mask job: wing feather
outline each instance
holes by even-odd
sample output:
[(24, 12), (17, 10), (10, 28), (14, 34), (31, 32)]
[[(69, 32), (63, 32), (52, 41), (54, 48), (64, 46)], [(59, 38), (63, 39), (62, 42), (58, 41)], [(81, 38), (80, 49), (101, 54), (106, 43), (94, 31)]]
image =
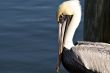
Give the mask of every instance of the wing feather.
[(73, 52), (79, 57), (80, 57), (80, 58), (82, 62), (86, 68), (91, 70), (100, 72), (105, 73), (110, 73), (110, 44), (105, 43), (91, 42), (85, 42), (79, 41), (81, 42), (78, 42), (76, 46), (72, 48)]

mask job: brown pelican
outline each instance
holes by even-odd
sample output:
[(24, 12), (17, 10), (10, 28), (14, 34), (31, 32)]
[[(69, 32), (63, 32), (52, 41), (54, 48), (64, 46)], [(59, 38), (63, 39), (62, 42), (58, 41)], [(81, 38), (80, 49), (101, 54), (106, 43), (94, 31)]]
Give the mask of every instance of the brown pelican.
[(63, 65), (69, 73), (110, 73), (110, 44), (105, 43), (93, 42), (88, 42), (80, 41), (76, 43), (78, 44), (73, 44), (73, 41), (72, 40), (74, 36), (74, 34), (80, 22), (81, 18), (81, 10), (80, 1), (78, 0), (67, 0), (61, 4), (58, 9), (57, 14), (57, 21), (59, 25), (59, 39), (58, 37), (59, 43), (59, 49), (58, 53), (59, 57), (58, 56), (57, 72), (59, 72), (60, 65), (61, 61)]

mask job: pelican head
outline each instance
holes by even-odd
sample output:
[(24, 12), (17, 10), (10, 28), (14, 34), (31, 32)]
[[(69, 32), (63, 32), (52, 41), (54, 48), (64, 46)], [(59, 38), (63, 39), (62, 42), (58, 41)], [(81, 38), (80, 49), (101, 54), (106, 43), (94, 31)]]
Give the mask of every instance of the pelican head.
[(59, 54), (58, 52), (59, 56), (59, 63), (60, 61), (61, 55), (63, 48), (64, 47), (68, 49), (71, 49), (74, 45), (72, 40), (74, 35), (75, 31), (77, 28), (80, 22), (81, 18), (81, 8), (79, 0), (69, 0), (64, 2), (58, 7), (57, 16), (57, 20), (59, 28), (59, 36), (58, 40), (59, 46)]

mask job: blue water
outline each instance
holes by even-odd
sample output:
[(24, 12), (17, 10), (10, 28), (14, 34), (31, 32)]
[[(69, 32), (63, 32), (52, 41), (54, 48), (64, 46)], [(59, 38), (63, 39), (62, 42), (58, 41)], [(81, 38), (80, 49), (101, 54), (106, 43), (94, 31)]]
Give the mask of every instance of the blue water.
[[(57, 34), (58, 29), (57, 24), (55, 19), (55, 15), (57, 7), (62, 1), (58, 0), (0, 0), (0, 73), (55, 73), (55, 68), (57, 60)], [(77, 31), (75, 36), (75, 40), (82, 40), (83, 36), (83, 29), (82, 25), (83, 21), (82, 21)], [(63, 69), (62, 68), (62, 73), (66, 73), (67, 72)]]

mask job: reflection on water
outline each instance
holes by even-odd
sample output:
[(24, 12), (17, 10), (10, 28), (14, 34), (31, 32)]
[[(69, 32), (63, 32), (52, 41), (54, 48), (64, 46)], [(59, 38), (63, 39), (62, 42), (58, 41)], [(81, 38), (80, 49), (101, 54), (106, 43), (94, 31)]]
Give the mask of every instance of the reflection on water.
[[(55, 19), (56, 8), (61, 1), (57, 0), (1, 0), (0, 3), (0, 73), (46, 73), (44, 72), (51, 73), (55, 73), (55, 68), (57, 56), (57, 25)], [(79, 35), (75, 37), (77, 40), (81, 40), (82, 38), (82, 34), (78, 34), (78, 32), (82, 33), (82, 25), (81, 25), (76, 33)], [(63, 69), (63, 73), (65, 72)]]

